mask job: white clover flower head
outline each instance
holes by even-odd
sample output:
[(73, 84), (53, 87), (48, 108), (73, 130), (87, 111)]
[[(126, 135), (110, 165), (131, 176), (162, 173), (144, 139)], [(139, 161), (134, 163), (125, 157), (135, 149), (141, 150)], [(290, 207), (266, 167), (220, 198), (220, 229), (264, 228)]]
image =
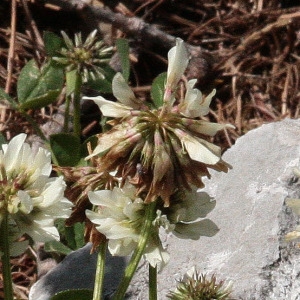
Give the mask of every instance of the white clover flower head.
[(34, 241), (44, 242), (50, 240), (59, 238), (59, 234), (54, 224), (54, 220), (58, 218), (66, 218), (70, 216), (72, 203), (64, 197), (65, 183), (62, 177), (54, 178), (49, 177), (52, 169), (51, 164), (51, 155), (49, 151), (41, 148), (35, 153), (29, 144), (25, 143), (26, 134), (20, 134), (15, 137), (7, 144), (2, 145), (2, 149), (0, 152), (0, 176), (1, 184), (0, 189), (1, 193), (0, 206), (0, 222), (5, 214), (9, 214), (10, 225), (17, 228), (20, 236), (25, 233), (32, 237)]
[(192, 267), (180, 280), (175, 291), (171, 292), (167, 295), (168, 299), (175, 300), (184, 300), (191, 299), (189, 300), (208, 299), (214, 299), (219, 300), (231, 299), (230, 295), (232, 291), (232, 281), (226, 282), (222, 280), (218, 282), (216, 277), (214, 274), (210, 277), (204, 274), (198, 272), (195, 267)]
[[(136, 190), (134, 186), (126, 182), (122, 188), (116, 187), (112, 190), (101, 190), (90, 192), (88, 195), (91, 203), (97, 207), (96, 211), (86, 210), (86, 216), (96, 225), (96, 229), (101, 233), (105, 235), (108, 240), (108, 249), (112, 255), (123, 256), (131, 254), (136, 248), (140, 238), (140, 234), (145, 220), (145, 212), (146, 206), (144, 202), (141, 198), (136, 197)], [(163, 248), (159, 239), (158, 240), (155, 232), (152, 232), (146, 247), (144, 255), (145, 259), (153, 266), (163, 267), (167, 263), (169, 256), (167, 252)]]
[(152, 87), (151, 94), (154, 99), (152, 107), (136, 97), (120, 73), (116, 74), (112, 83), (112, 89), (117, 102), (109, 101), (100, 96), (91, 98), (83, 97), (95, 101), (104, 116), (113, 117), (109, 124), (113, 125), (111, 129), (98, 135), (98, 144), (86, 159), (90, 159), (97, 154), (100, 171), (111, 171), (118, 170), (123, 182), (130, 178), (132, 183), (136, 185), (138, 191), (146, 192), (145, 203), (150, 203), (160, 197), (166, 207), (170, 205), (170, 198), (177, 190), (179, 186), (203, 188), (204, 184), (202, 178), (209, 175), (209, 168), (225, 172), (232, 167), (221, 159), (221, 149), (210, 142), (210, 137), (214, 136), (218, 131), (235, 127), (228, 124), (213, 123), (201, 118), (209, 113), (209, 106), (212, 98), (215, 94), (215, 90), (205, 97), (198, 89), (194, 88), (197, 79), (188, 80), (183, 94), (176, 92), (189, 60), (187, 50), (182, 39), (176, 39), (176, 46), (171, 49), (168, 54), (169, 64), (165, 82), (155, 83)]
[(108, 240), (108, 247), (111, 254), (123, 256), (130, 254), (135, 248), (139, 239), (139, 230), (143, 222), (144, 208), (143, 200), (135, 197), (135, 190), (133, 186), (129, 184), (125, 184), (123, 188), (116, 187), (112, 190), (102, 190), (91, 192), (88, 195), (91, 203), (99, 208), (97, 211), (86, 210), (86, 216), (95, 224), (98, 231), (105, 235)]
[(66, 66), (68, 71), (77, 70), (78, 74), (82, 74), (82, 79), (85, 83), (90, 79), (94, 80), (100, 78), (105, 78), (105, 70), (104, 66), (108, 63), (111, 57), (112, 51), (112, 47), (107, 47), (102, 40), (97, 40), (97, 30), (93, 30), (87, 37), (85, 41), (83, 41), (81, 33), (75, 34), (74, 41), (63, 31), (61, 33), (66, 46), (61, 49), (53, 59), (60, 64)]

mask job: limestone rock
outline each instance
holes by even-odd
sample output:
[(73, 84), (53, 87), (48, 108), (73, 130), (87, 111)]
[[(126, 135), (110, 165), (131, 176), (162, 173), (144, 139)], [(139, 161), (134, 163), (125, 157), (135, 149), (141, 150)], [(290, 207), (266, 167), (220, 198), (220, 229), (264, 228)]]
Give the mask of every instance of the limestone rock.
[[(29, 300), (48, 300), (58, 292), (70, 289), (93, 289), (94, 283), (97, 257), (97, 253), (90, 254), (91, 244), (87, 244), (86, 246), (70, 254), (60, 263), (34, 284), (30, 291)], [(126, 264), (125, 259), (121, 257), (112, 257), (111, 255), (107, 255), (106, 261), (107, 263), (105, 271), (104, 288), (104, 295), (109, 295), (115, 290), (120, 280)]]
[[(300, 154), (300, 120), (285, 120), (280, 122), (264, 125), (257, 129), (251, 131), (237, 140), (236, 144), (224, 154), (223, 159), (234, 167), (227, 174), (215, 172), (211, 172), (212, 176), (211, 180), (207, 180), (205, 191), (215, 198), (217, 202), (216, 208), (207, 216), (217, 224), (220, 230), (214, 237), (208, 238), (204, 237), (197, 241), (181, 240), (173, 236), (164, 236), (171, 256), (170, 262), (158, 276), (158, 283), (159, 299), (165, 299), (168, 292), (175, 289), (176, 283), (186, 271), (196, 266), (199, 271), (210, 274), (215, 273), (218, 279), (232, 280), (234, 293), (232, 295), (235, 299), (252, 300), (274, 299), (279, 300), (300, 300), (300, 251), (294, 243), (285, 243), (284, 236), (287, 232), (293, 229), (298, 219), (285, 204), (286, 197), (300, 196), (300, 183), (296, 181), (292, 171), (293, 167), (299, 166)], [(137, 283), (147, 282), (147, 275), (145, 265), (139, 271), (134, 280), (131, 290), (133, 299), (147, 299), (147, 287)]]

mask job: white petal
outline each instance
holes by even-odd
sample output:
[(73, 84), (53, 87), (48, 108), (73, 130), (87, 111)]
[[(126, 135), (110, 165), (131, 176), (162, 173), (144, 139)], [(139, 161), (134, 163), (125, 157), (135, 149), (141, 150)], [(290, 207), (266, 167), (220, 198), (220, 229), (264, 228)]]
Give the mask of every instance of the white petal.
[(204, 116), (208, 114), (209, 112), (209, 107), (212, 99), (215, 95), (216, 93), (216, 89), (214, 89), (209, 95), (204, 98), (200, 104), (199, 111), (199, 116)]
[(3, 162), (5, 166), (6, 171), (9, 172), (15, 168), (19, 163), (20, 159), (20, 152), (21, 152), (26, 138), (26, 134), (23, 134), (23, 133), (16, 136), (10, 141), (8, 145), (2, 145), (2, 147), (5, 153)]
[[(57, 203), (62, 200), (65, 199), (63, 196), (66, 185), (63, 179), (63, 177), (55, 177), (57, 178), (50, 179), (44, 190), (42, 194), (43, 196), (43, 202), (38, 206), (43, 209)], [(69, 202), (70, 204), (71, 206), (71, 202)]]
[(130, 115), (130, 111), (134, 110), (133, 109), (132, 107), (124, 105), (124, 104), (111, 101), (109, 101), (100, 96), (96, 96), (98, 97), (83, 97), (83, 100), (93, 100), (98, 106), (104, 116), (110, 117), (121, 118)]
[(208, 96), (204, 97), (203, 96), (200, 90), (196, 89), (193, 88), (196, 82), (196, 79), (191, 79), (187, 84), (187, 89), (185, 97), (182, 103), (179, 107), (181, 114), (187, 117), (194, 118), (204, 116), (208, 114), (209, 112), (209, 107), (213, 96), (214, 96), (216, 92), (215, 88)]
[(28, 214), (32, 211), (33, 207), (32, 199), (30, 197), (26, 191), (21, 190), (19, 191), (18, 192), (18, 198), (19, 196), (21, 206), (20, 209), (23, 213)]
[(112, 86), (113, 94), (117, 99), (120, 102), (124, 105), (135, 109), (139, 109), (141, 101), (135, 97), (134, 93), (133, 92), (126, 82), (124, 78), (121, 73), (117, 73), (114, 77), (112, 82)]
[(133, 185), (128, 182), (126, 182), (122, 188), (121, 190), (125, 195), (131, 199), (135, 199), (136, 197), (136, 189)]
[(49, 176), (50, 175), (52, 170), (51, 161), (51, 155), (50, 151), (47, 150), (42, 148), (39, 148), (39, 149), (36, 155), (35, 155), (32, 167), (34, 169), (39, 169), (41, 175)]
[(47, 216), (41, 215), (43, 214), (38, 214), (35, 218), (34, 223), (37, 224), (38, 224), (38, 226), (42, 228), (46, 227), (50, 227), (53, 226), (54, 222), (54, 218)]
[(207, 164), (213, 165), (217, 163), (220, 159), (220, 156), (215, 154), (195, 138), (187, 135), (187, 137), (186, 135), (182, 141), (182, 142), (191, 159)]
[(92, 191), (88, 192), (88, 196), (91, 203), (95, 205), (107, 206), (111, 206), (115, 200), (116, 199), (112, 199), (112, 191), (110, 190), (100, 190), (94, 192)]
[(85, 213), (88, 219), (93, 223), (97, 225), (101, 224), (101, 223), (103, 219), (103, 217), (99, 215), (99, 214), (95, 212), (90, 210), (86, 210)]
[(141, 198), (139, 202), (138, 200), (125, 206), (123, 210), (124, 215), (131, 220), (134, 221), (140, 218), (140, 212), (143, 211), (144, 207), (144, 204)]
[(170, 49), (168, 53), (168, 60), (167, 81), (167, 86), (171, 87), (172, 90), (176, 87), (183, 74), (184, 73), (189, 61), (188, 56), (188, 52), (185, 45), (184, 44), (183, 40), (182, 40), (178, 38), (176, 40), (176, 46)]
[(116, 223), (113, 225), (111, 225), (113, 220), (106, 219), (97, 229), (98, 230), (106, 236), (107, 238), (112, 240), (125, 239), (125, 238), (130, 239), (137, 241), (138, 240), (138, 236), (128, 224), (128, 227), (123, 226), (122, 223), (118, 224)]
[(203, 120), (200, 120), (196, 122), (191, 124), (192, 125), (188, 125), (188, 128), (195, 132), (200, 133), (205, 135), (214, 136), (217, 132), (226, 128), (234, 129), (235, 128), (233, 125), (229, 124), (224, 124), (214, 123)]
[(124, 239), (120, 240), (109, 240), (108, 244), (108, 248), (110, 252), (114, 257), (116, 255), (121, 256), (125, 256), (129, 255), (135, 250), (137, 243), (133, 241), (130, 239)]
[(192, 118), (199, 117), (199, 108), (200, 102), (202, 98), (202, 93), (197, 89), (193, 88), (195, 84), (198, 81), (195, 79), (191, 79), (187, 84), (187, 88), (184, 100), (179, 106), (180, 113), (185, 116), (188, 117)]
[(168, 252), (160, 245), (156, 245), (158, 246), (154, 247), (148, 252), (144, 254), (145, 258), (153, 268), (158, 267), (159, 271), (161, 271), (165, 265), (169, 262), (170, 258), (170, 256)]
[(28, 233), (36, 243), (37, 241), (41, 242), (45, 242), (53, 240), (59, 240), (59, 233), (56, 227), (54, 226), (47, 227), (38, 225), (36, 225), (32, 231), (28, 232)]

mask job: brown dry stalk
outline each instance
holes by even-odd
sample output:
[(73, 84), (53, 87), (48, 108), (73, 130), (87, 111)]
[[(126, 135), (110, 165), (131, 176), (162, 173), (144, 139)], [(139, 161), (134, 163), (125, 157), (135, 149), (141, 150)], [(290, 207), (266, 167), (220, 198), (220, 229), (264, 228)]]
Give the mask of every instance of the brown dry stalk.
[[(12, 0), (11, 5), (11, 21), (10, 42), (8, 55), (7, 64), (7, 78), (5, 88), (5, 92), (9, 94), (10, 92), (12, 77), (14, 61), (15, 48), (16, 30), (16, 19), (17, 5), (16, 0)], [(1, 116), (1, 122), (2, 120), (2, 114)]]
[[(11, 22), (10, 39), (8, 55), (7, 62), (7, 77), (5, 87), (5, 91), (8, 95), (10, 93), (12, 80), (14, 63), (15, 50), (16, 30), (16, 25), (17, 5), (16, 0), (12, 0), (11, 5)], [(6, 127), (5, 123), (7, 112), (7, 107), (5, 103), (4, 102), (2, 106), (1, 104), (0, 113), (0, 132), (2, 132)]]
[[(40, 34), (35, 22), (28, 7), (27, 0), (21, 0), (24, 10), (26, 17), (30, 26), (30, 29), (32, 37), (31, 37), (33, 42), (35, 43), (38, 48), (40, 48), (44, 46), (44, 43), (41, 34)], [(37, 50), (36, 52), (38, 52)]]
[(288, 92), (289, 84), (291, 77), (291, 67), (290, 65), (286, 68), (288, 68), (287, 76), (286, 77), (284, 87), (281, 98), (282, 105), (281, 108), (281, 114), (284, 115), (287, 113), (287, 104)]

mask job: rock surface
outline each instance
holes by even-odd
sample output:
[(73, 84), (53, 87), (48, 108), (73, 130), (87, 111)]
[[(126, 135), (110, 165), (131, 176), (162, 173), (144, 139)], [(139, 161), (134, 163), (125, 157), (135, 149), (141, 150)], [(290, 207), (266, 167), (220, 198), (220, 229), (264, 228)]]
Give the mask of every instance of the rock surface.
[[(178, 239), (174, 236), (164, 237), (172, 258), (158, 278), (160, 299), (166, 299), (166, 294), (176, 286), (176, 280), (180, 279), (183, 274), (194, 266), (200, 271), (210, 274), (215, 273), (218, 279), (232, 280), (233, 286), (233, 295), (234, 299), (253, 300), (274, 299), (279, 300), (300, 300), (300, 250), (292, 243), (285, 243), (283, 238), (286, 232), (293, 229), (298, 217), (292, 214), (290, 209), (285, 206), (285, 197), (300, 196), (300, 184), (294, 179), (292, 168), (299, 165), (300, 155), (300, 120), (284, 120), (284, 121), (261, 126), (260, 128), (253, 130), (237, 140), (236, 144), (224, 154), (223, 158), (234, 167), (228, 174), (212, 172), (212, 179), (206, 181), (205, 191), (215, 198), (217, 202), (216, 208), (207, 216), (217, 224), (220, 230), (214, 237), (208, 238), (204, 237), (197, 241), (185, 240)], [(146, 269), (142, 267), (135, 278), (131, 290), (133, 299), (147, 299), (147, 287), (138, 283), (147, 281)]]
[[(45, 275), (32, 286), (29, 296), (29, 300), (48, 300), (58, 292), (71, 289), (93, 289), (94, 283), (97, 257), (97, 253), (90, 254), (91, 244), (87, 244), (86, 246), (70, 254), (60, 263)], [(109, 295), (115, 290), (120, 280), (122, 272), (124, 271), (126, 264), (124, 257), (113, 257), (108, 254), (106, 259), (107, 265), (105, 270), (104, 289), (104, 295)]]
[[(171, 255), (170, 262), (158, 276), (158, 284), (159, 299), (164, 300), (170, 290), (174, 290), (176, 283), (184, 273), (194, 266), (201, 272), (210, 274), (215, 273), (218, 279), (232, 280), (233, 286), (233, 292), (232, 296), (236, 299), (249, 300), (300, 300), (300, 251), (294, 243), (284, 243), (284, 235), (293, 229), (299, 219), (285, 205), (285, 198), (290, 197), (300, 197), (300, 183), (294, 178), (292, 168), (300, 165), (300, 120), (285, 120), (280, 122), (264, 125), (257, 129), (251, 131), (237, 140), (236, 144), (224, 154), (223, 159), (234, 167), (226, 174), (211, 171), (212, 179), (206, 181), (205, 191), (215, 198), (218, 206), (207, 216), (219, 226), (220, 232), (213, 237), (209, 238), (204, 237), (197, 241), (181, 240), (171, 235), (164, 235), (163, 239)], [(70, 264), (65, 261), (44, 277), (34, 286), (33, 291), (41, 293), (45, 290), (52, 291), (65, 288), (61, 286), (62, 281), (69, 281), (70, 287), (80, 283), (92, 287), (92, 274), (86, 274), (78, 281), (73, 274), (78, 275), (89, 266), (89, 272), (93, 271), (95, 260), (90, 258), (88, 252), (79, 250), (76, 259), (77, 270), (68, 270)], [(130, 300), (143, 300), (148, 298), (147, 273), (146, 264), (141, 264), (129, 290)], [(113, 268), (116, 272), (111, 280), (119, 276), (121, 271), (115, 263)], [(35, 297), (31, 296), (31, 300), (48, 300), (45, 296)], [(115, 283), (106, 283), (106, 288), (113, 288)], [(107, 266), (112, 266), (110, 261)]]

